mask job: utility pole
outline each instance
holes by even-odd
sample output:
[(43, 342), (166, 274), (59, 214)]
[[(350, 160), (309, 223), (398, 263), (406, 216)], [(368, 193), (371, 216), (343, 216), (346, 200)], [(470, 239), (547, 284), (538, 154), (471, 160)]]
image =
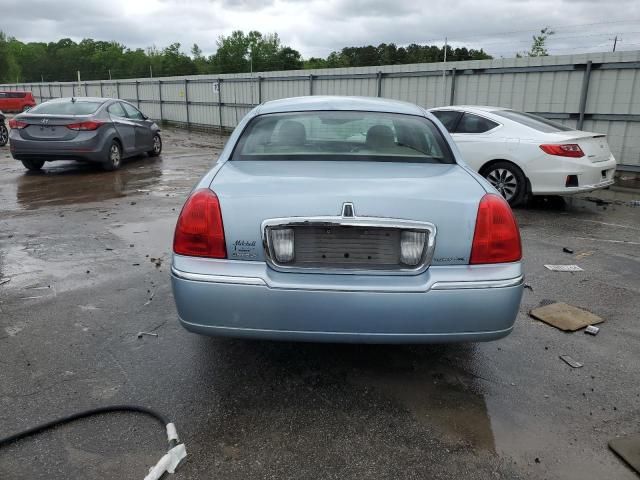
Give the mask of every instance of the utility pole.
[(447, 37), (445, 37), (444, 48), (444, 52), (443, 73), (443, 101), (442, 106), (446, 105), (446, 73), (447, 51), (448, 41)]
[(615, 52), (616, 50), (616, 48), (618, 40), (618, 36), (616, 35), (614, 39), (613, 50), (611, 51)]
[(81, 75), (80, 70), (77, 71), (78, 89), (78, 93), (81, 94)]

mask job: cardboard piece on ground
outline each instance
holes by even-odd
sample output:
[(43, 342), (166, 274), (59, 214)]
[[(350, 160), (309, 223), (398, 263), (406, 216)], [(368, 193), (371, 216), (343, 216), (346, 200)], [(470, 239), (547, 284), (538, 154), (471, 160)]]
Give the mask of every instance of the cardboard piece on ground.
[(630, 436), (613, 439), (609, 443), (609, 447), (619, 456), (632, 468), (638, 473), (640, 473), (640, 434), (630, 435)]
[(598, 324), (604, 322), (602, 318), (589, 312), (562, 302), (558, 302), (530, 310), (530, 316), (564, 331), (575, 331), (590, 325)]

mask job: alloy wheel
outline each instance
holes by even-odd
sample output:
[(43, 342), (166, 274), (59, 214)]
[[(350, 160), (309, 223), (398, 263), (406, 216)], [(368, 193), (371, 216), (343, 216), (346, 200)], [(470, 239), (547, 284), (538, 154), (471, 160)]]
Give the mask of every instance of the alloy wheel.
[(487, 180), (491, 183), (506, 200), (509, 201), (515, 196), (518, 190), (518, 181), (514, 174), (510, 170), (502, 168), (498, 168), (490, 171), (486, 176)]
[(112, 164), (115, 167), (119, 166), (121, 159), (121, 155), (119, 146), (115, 143), (111, 145), (110, 151), (110, 155), (109, 157)]
[(153, 151), (155, 154), (159, 154), (161, 150), (161, 141), (160, 137), (156, 135), (153, 139)]
[(7, 143), (8, 139), (8, 132), (7, 128), (3, 125), (0, 125), (0, 145), (4, 145)]

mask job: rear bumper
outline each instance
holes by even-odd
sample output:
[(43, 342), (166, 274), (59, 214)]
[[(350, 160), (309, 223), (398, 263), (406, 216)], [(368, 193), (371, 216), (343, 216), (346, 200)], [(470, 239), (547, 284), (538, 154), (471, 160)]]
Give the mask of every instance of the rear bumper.
[[(295, 274), (277, 274), (270, 278), (268, 268), (263, 262), (220, 262), (219, 272), (196, 273), (180, 270), (190, 265), (176, 256), (172, 269), (172, 286), (180, 321), (187, 330), (206, 335), (301, 341), (384, 343), (434, 343), (494, 340), (508, 335), (512, 330), (518, 312), (523, 289), (523, 278), (520, 264), (474, 267), (464, 266), (432, 267), (422, 274), (407, 278), (377, 276), (373, 279), (347, 275), (332, 284), (321, 278), (309, 279), (295, 285), (288, 277)], [(252, 271), (248, 276), (243, 264), (251, 264)], [(334, 277), (329, 275), (305, 275), (309, 277)], [(479, 279), (483, 273), (487, 273), (485, 281)], [(234, 266), (240, 268), (233, 274)]]
[[(574, 159), (559, 159), (559, 157), (549, 157), (552, 159), (544, 163), (544, 170), (531, 170), (528, 174), (531, 184), (533, 195), (567, 195), (586, 192), (609, 187), (614, 184), (614, 176), (617, 163), (612, 155), (608, 161), (592, 163), (584, 158)], [(569, 175), (576, 175), (579, 185), (575, 187), (567, 187), (566, 182)], [(553, 170), (548, 170), (548, 165), (553, 165)]]
[(29, 160), (33, 159), (49, 161), (62, 160), (79, 160), (99, 163), (104, 161), (107, 157), (108, 149), (111, 143), (106, 141), (106, 137), (99, 135), (90, 135), (86, 140), (78, 139), (71, 141), (38, 141), (22, 139), (17, 132), (10, 132), (10, 151), (14, 159), (19, 160)]

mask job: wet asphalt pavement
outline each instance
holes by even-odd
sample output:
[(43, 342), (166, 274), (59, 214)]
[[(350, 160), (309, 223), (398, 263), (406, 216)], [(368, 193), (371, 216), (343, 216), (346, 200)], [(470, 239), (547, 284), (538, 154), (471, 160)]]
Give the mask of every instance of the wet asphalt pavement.
[[(103, 172), (94, 167), (67, 162), (49, 163), (41, 174), (30, 174), (9, 157), (8, 147), (0, 148), (0, 436), (82, 409), (127, 402), (156, 408), (174, 421), (189, 454), (172, 479), (319, 478), (638, 479), (606, 446), (611, 437), (640, 432), (640, 209), (626, 203), (640, 197), (638, 193), (601, 192), (611, 204), (576, 198), (565, 203), (540, 201), (516, 211), (522, 229), (528, 285), (513, 335), (493, 343), (434, 346), (378, 346), (275, 343), (206, 338), (188, 333), (178, 325), (169, 282), (170, 243), (177, 214), (190, 188), (214, 161), (225, 139), (214, 134), (167, 130), (164, 135), (165, 153), (157, 159), (143, 157), (126, 162), (118, 172)], [(0, 479), (141, 479), (166, 450), (165, 433), (154, 421), (134, 414), (115, 414), (77, 422), (0, 449)], [(606, 319), (598, 336), (564, 333), (530, 318), (526, 312), (547, 301), (563, 301), (589, 310)], [(580, 264), (584, 273), (553, 273), (543, 264)], [(585, 365), (574, 370), (557, 357), (566, 353)], [(158, 336), (136, 337), (139, 331), (155, 332)]]

